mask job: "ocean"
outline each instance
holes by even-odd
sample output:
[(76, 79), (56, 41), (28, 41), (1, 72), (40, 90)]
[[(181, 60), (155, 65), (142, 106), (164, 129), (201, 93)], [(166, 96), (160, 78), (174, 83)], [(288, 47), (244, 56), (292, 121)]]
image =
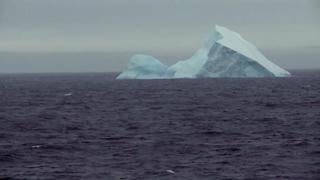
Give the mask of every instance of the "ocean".
[(131, 180), (191, 180), (234, 179), (245, 180), (283, 179), (314, 180), (320, 178), (320, 70), (295, 70), (291, 78), (233, 78), (209, 79), (141, 80), (115, 80), (117, 73), (70, 73), (48, 74), (0, 74), (0, 180), (14, 180), (56, 179)]

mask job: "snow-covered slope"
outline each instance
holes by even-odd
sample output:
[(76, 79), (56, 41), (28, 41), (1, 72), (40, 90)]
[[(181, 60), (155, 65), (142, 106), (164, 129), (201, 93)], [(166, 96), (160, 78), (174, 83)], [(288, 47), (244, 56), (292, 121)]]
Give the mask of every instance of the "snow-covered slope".
[(207, 41), (204, 47), (200, 49), (190, 58), (186, 60), (180, 61), (168, 68), (156, 59), (150, 56), (141, 55), (135, 56), (131, 59), (127, 69), (116, 78), (118, 79), (143, 79), (176, 78), (199, 78), (234, 77), (285, 77), (290, 76), (289, 72), (281, 68), (270, 61), (252, 44), (245, 40), (237, 33), (231, 31), (224, 27), (216, 26), (216, 30)]

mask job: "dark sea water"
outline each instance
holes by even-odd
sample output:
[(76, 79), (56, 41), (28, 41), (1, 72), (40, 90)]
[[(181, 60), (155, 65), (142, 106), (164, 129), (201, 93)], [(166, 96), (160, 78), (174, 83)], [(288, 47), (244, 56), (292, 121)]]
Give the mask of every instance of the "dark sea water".
[(271, 179), (288, 179), (307, 180), (320, 179), (320, 71), (293, 71), (294, 77), (290, 78), (232, 79), (170, 80), (114, 80), (116, 74), (15, 74), (0, 75), (0, 179), (60, 179), (77, 180), (81, 179), (116, 180), (181, 180), (250, 179), (254, 180)]

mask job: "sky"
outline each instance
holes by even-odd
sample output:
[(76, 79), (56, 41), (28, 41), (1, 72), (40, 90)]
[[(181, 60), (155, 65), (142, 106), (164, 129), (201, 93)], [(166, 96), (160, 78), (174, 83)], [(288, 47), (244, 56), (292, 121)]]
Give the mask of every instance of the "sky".
[(119, 71), (125, 67), (129, 57), (135, 53), (143, 53), (155, 55), (169, 65), (186, 58), (203, 45), (204, 41), (214, 29), (215, 24), (225, 26), (239, 33), (246, 39), (254, 44), (276, 63), (286, 68), (296, 69), (305, 68), (320, 68), (320, 0), (314, 0), (179, 0), (163, 0), (159, 1), (153, 0), (0, 0), (0, 72), (53, 72), (68, 71), (72, 72), (95, 71)]

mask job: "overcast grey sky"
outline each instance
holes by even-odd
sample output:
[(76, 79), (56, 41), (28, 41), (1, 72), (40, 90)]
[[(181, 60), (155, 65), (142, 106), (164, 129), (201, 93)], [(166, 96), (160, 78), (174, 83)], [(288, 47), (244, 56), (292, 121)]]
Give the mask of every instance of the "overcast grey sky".
[[(277, 58), (276, 54), (285, 54), (284, 52), (295, 52), (309, 49), (303, 53), (308, 55), (313, 54), (313, 59), (302, 64), (306, 67), (320, 67), (320, 62), (315, 60), (318, 56), (317, 52), (320, 48), (320, 6), (319, 0), (0, 0), (0, 51), (5, 52), (43, 53), (64, 52), (102, 52), (116, 54), (132, 52), (154, 53), (159, 56), (167, 57), (173, 59), (175, 54), (183, 54), (179, 57), (189, 56), (202, 45), (204, 40), (213, 29), (215, 24), (225, 26), (242, 34), (244, 38), (254, 43), (257, 47), (270, 53), (271, 56)], [(124, 60), (129, 55), (119, 56), (119, 61), (106, 57), (107, 64), (106, 71), (118, 71), (126, 65)], [(9, 66), (13, 69), (15, 65), (3, 56), (0, 60), (0, 72), (7, 71)], [(300, 67), (298, 60), (291, 60), (287, 59), (278, 61), (285, 67), (296, 68)], [(41, 57), (50, 64), (54, 61), (52, 57), (48, 59)], [(92, 67), (92, 72), (102, 67), (98, 64), (96, 69)], [(1, 65), (1, 59), (6, 61), (6, 66)], [(77, 69), (70, 69), (70, 71), (77, 71)], [(173, 63), (173, 60), (167, 62)], [(20, 71), (24, 69), (19, 67)]]

